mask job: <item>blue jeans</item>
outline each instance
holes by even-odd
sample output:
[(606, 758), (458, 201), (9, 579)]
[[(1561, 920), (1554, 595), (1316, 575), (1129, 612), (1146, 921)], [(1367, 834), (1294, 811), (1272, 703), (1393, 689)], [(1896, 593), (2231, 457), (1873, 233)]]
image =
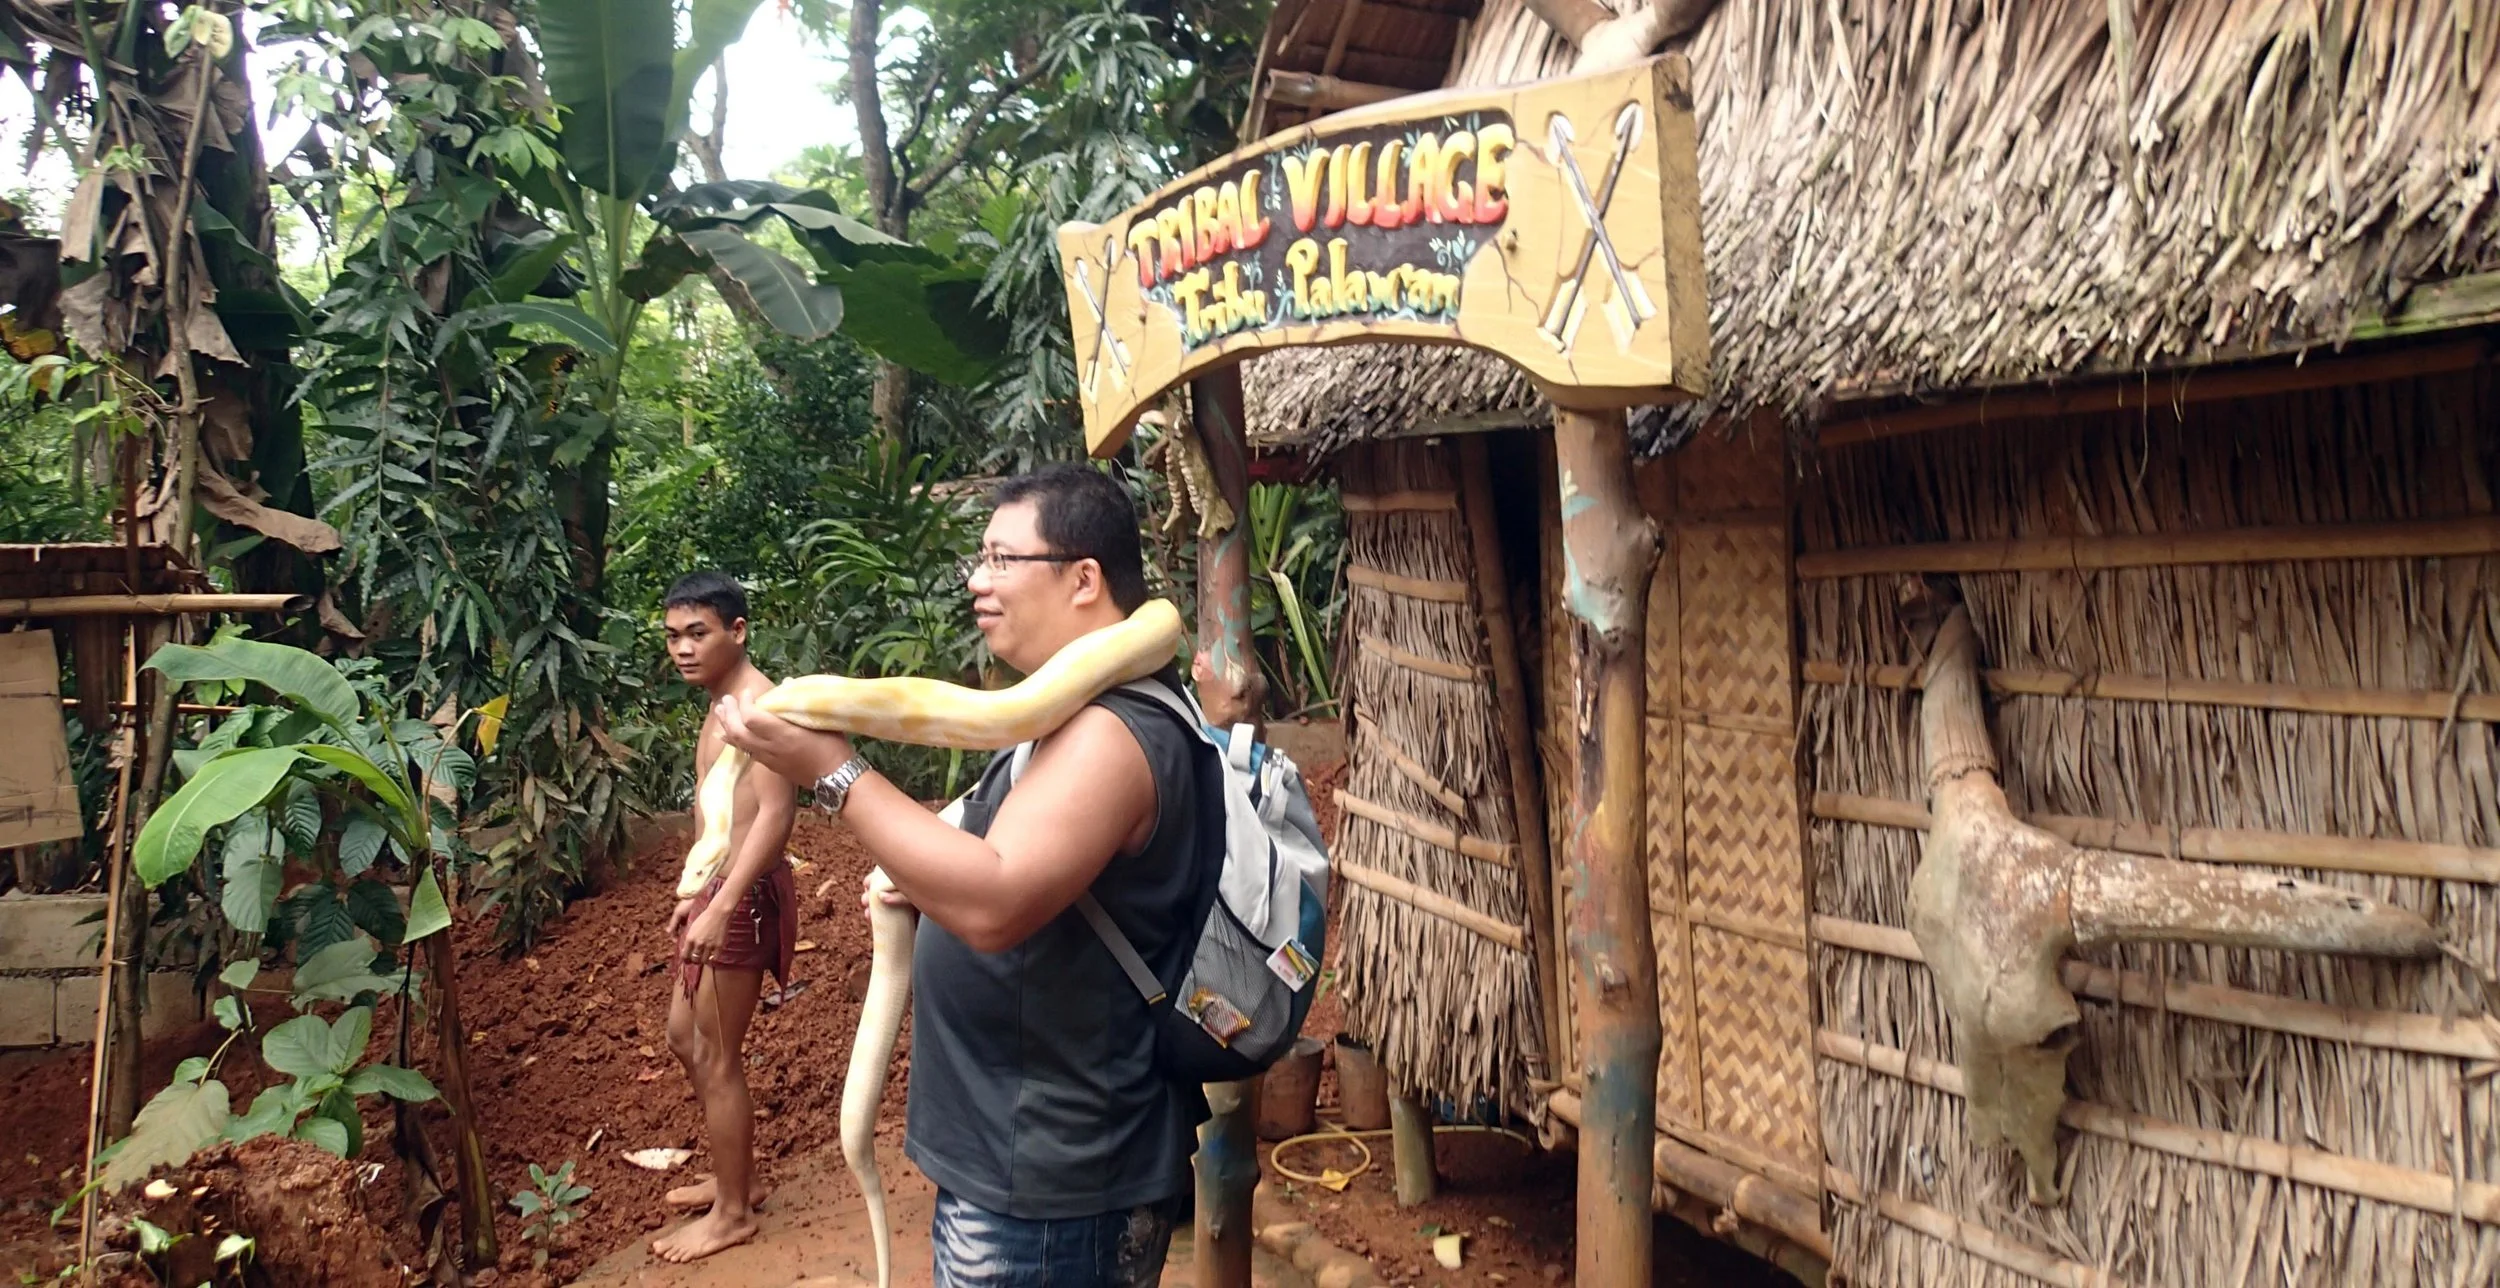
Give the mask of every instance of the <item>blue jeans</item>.
[(936, 1198), (931, 1234), (935, 1288), (1152, 1288), (1160, 1279), (1174, 1226), (1186, 1203), (1186, 1196), (1095, 1216), (1032, 1221), (987, 1211), (941, 1189)]

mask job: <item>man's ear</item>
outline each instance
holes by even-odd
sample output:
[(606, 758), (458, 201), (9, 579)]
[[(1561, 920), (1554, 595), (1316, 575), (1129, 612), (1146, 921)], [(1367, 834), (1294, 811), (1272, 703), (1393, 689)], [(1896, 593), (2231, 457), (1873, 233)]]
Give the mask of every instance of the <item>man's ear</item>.
[(1079, 607), (1087, 606), (1107, 595), (1107, 583), (1100, 563), (1090, 557), (1071, 565), (1076, 574), (1076, 583), (1072, 593), (1072, 604)]
[(732, 622), (727, 631), (733, 640), (743, 648), (747, 644), (748, 638), (749, 626), (746, 618), (742, 617)]

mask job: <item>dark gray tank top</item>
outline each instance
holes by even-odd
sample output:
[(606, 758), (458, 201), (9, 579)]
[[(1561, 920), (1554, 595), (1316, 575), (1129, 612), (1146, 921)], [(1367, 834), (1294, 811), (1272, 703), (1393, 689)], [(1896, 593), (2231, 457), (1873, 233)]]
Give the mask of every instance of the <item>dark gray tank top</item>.
[[(1209, 1116), (1201, 1088), (1164, 1077), (1154, 1063), (1154, 1030), (1143, 1000), (1082, 916), (1071, 907), (1010, 951), (980, 954), (925, 916), (915, 939), (906, 1154), (936, 1185), (983, 1209), (1032, 1220), (1090, 1216), (1167, 1199), (1190, 1189), (1196, 1126)], [(1119, 716), (1144, 751), (1157, 792), (1155, 827), (1140, 854), (1115, 857), (1090, 889), (1161, 979), (1175, 980), (1212, 898), (1221, 859), (1221, 808), (1215, 802), (1222, 762), (1173, 715), (1147, 699), (1114, 691), (1095, 700)], [(1006, 791), (1010, 753), (1000, 752), (965, 801), (963, 830), (984, 836)], [(1154, 679), (1178, 688), (1178, 673), (1169, 667)]]

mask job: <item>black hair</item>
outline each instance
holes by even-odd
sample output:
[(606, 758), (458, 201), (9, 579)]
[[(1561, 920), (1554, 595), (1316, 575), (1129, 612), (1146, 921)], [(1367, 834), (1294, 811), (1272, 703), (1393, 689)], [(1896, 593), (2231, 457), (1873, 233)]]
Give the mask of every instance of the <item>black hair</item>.
[(671, 585), (664, 598), (663, 609), (684, 606), (709, 608), (717, 615), (722, 625), (727, 627), (748, 616), (748, 601), (739, 583), (724, 573), (712, 570), (701, 570), (684, 575)]
[(1052, 553), (1092, 558), (1100, 565), (1112, 600), (1123, 613), (1133, 612), (1147, 601), (1142, 543), (1136, 508), (1126, 489), (1107, 473), (1085, 462), (1064, 462), (1004, 480), (990, 493), (992, 507), (1030, 501), (1037, 507), (1036, 532)]

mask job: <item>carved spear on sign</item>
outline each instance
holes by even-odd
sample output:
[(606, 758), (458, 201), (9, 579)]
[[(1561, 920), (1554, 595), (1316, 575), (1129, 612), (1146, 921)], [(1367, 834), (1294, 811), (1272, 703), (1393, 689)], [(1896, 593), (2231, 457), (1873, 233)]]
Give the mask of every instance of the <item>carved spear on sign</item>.
[(1922, 719), (1932, 820), (1910, 889), (1910, 924), (1957, 1029), (1971, 1134), (1977, 1145), (2011, 1144), (2025, 1160), (2030, 1201), (2047, 1206), (2063, 1202), (2055, 1134), (2063, 1103), (2066, 1058), (2079, 1041), (2080, 1008), (2059, 977), (2059, 962), (2070, 949), (2120, 942), (2179, 942), (2408, 958), (2436, 957), (2439, 937), (2422, 917), (2331, 886), (2259, 873), (2228, 872), (2199, 864), (2081, 848), (2014, 817), (1996, 777), (1997, 761), (1982, 714), (1978, 641), (1965, 608), (1955, 603), (1940, 627), (1924, 671)]

